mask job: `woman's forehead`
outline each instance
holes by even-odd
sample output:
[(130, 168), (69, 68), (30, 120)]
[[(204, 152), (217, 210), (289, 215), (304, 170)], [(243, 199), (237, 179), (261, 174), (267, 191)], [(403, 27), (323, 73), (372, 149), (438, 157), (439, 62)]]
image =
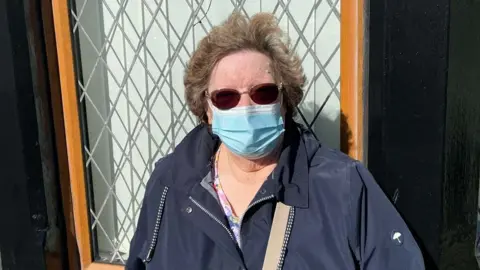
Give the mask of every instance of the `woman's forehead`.
[(226, 56), (219, 61), (213, 70), (210, 78), (209, 89), (227, 88), (248, 88), (260, 83), (273, 82), (273, 78), (270, 63), (270, 59), (265, 55), (261, 53), (249, 51), (245, 51), (243, 52), (239, 52)]

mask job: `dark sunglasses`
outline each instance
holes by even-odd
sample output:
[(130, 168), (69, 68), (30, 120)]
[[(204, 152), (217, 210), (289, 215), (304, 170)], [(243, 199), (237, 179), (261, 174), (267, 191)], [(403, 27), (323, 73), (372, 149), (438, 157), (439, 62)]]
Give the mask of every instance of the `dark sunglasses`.
[(228, 110), (233, 108), (237, 106), (243, 94), (248, 94), (254, 103), (261, 105), (266, 105), (274, 103), (278, 99), (279, 93), (282, 87), (282, 84), (278, 85), (273, 83), (266, 83), (257, 85), (245, 92), (240, 92), (235, 89), (227, 89), (229, 88), (215, 90), (210, 93), (206, 92), (206, 95), (211, 101), (214, 106), (221, 110)]

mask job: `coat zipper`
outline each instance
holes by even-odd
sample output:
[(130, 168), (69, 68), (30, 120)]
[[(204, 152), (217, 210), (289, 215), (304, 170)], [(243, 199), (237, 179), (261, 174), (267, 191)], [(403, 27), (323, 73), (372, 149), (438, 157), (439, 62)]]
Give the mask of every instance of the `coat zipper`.
[[(168, 187), (165, 187), (163, 191), (157, 213), (153, 234), (152, 240), (146, 257), (143, 261), (144, 263), (148, 263), (151, 261), (157, 243), (160, 226), (163, 212), (165, 204)], [(286, 249), (290, 236), (293, 224), (295, 212), (295, 208), (292, 207), (290, 211), (287, 223), (287, 226), (279, 260), (277, 267), (277, 270), (281, 270), (283, 266), (285, 258)], [(222, 222), (209, 211), (199, 203), (191, 197), (188, 197), (192, 202), (222, 227), (228, 234), (233, 241), (235, 241), (233, 234)], [(274, 198), (274, 194), (257, 200), (250, 204), (245, 213), (252, 207), (264, 201)], [(240, 226), (243, 224), (241, 222)], [(240, 229), (241, 232), (241, 226)]]
[(291, 206), (288, 218), (286, 230), (284, 238), (280, 256), (279, 261), (277, 265), (277, 270), (281, 270), (283, 266), (285, 258), (286, 249), (288, 244), (292, 228), (295, 214), (295, 208)]
[[(209, 211), (194, 199), (191, 197), (188, 198), (198, 207), (210, 217), (224, 228), (224, 229), (229, 235), (231, 239), (235, 242), (236, 242), (236, 240), (231, 230)], [(264, 201), (274, 198), (273, 194), (266, 197), (264, 197), (255, 201), (251, 204), (249, 206), (245, 212), (245, 213), (252, 207)], [(240, 232), (241, 230), (241, 226), (243, 218), (243, 215), (240, 221)]]
[[(253, 202), (249, 205), (244, 213), (244, 214), (241, 218), (239, 223), (240, 223), (239, 231), (241, 236), (241, 231), (243, 222), (243, 218), (248, 211), (254, 206), (258, 204), (267, 200), (273, 199), (275, 197), (272, 193), (271, 195), (261, 198)], [(239, 244), (239, 248), (242, 249), (241, 244), (240, 242)], [(240, 241), (241, 243), (241, 240)]]
[[(281, 270), (283, 267), (284, 262), (286, 253), (286, 248), (287, 248), (292, 229), (295, 213), (295, 208), (291, 207), (288, 218), (287, 223), (285, 234), (282, 245), (281, 252), (277, 266), (277, 270)], [(258, 204), (267, 200), (275, 198), (273, 194), (266, 197), (264, 197), (255, 201), (251, 204), (249, 206), (245, 212), (246, 213), (247, 213), (249, 209)], [(243, 223), (243, 215), (240, 221), (240, 233), (241, 231), (241, 227)]]
[(232, 240), (235, 241), (235, 238), (233, 234), (230, 229), (226, 226), (216, 217), (209, 211), (194, 199), (191, 197), (188, 198), (198, 207), (204, 212), (211, 218), (215, 221), (222, 226), (229, 235)]
[(168, 192), (168, 187), (165, 187), (162, 194), (157, 212), (157, 214), (154, 228), (153, 233), (152, 242), (151, 240), (150, 246), (145, 259), (143, 261), (144, 263), (148, 263), (151, 261), (157, 243), (160, 226), (163, 212), (165, 204), (167, 192)]

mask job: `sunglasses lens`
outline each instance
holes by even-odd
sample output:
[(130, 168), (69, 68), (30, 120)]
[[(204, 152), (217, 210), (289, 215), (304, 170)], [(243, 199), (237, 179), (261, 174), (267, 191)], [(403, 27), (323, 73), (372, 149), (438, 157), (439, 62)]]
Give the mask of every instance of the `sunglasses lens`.
[(234, 90), (225, 89), (223, 90), (214, 91), (211, 95), (211, 100), (214, 106), (221, 110), (227, 110), (232, 108), (236, 106), (239, 102), (240, 98), (240, 94), (238, 91)]
[(251, 98), (256, 104), (263, 105), (271, 104), (275, 102), (277, 100), (279, 92), (278, 86), (275, 84), (266, 84), (258, 87), (252, 90), (251, 94)]

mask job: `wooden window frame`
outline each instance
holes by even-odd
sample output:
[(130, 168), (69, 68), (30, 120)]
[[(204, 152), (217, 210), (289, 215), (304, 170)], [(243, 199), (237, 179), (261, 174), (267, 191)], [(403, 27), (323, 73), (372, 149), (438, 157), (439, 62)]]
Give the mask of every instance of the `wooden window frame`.
[(366, 109), (364, 98), (364, 35), (366, 27), (364, 23), (365, 19), (365, 4), (364, 0), (341, 0), (341, 37), (340, 46), (341, 70), (340, 74), (341, 78), (340, 82), (341, 90), (340, 104), (341, 114), (341, 149), (353, 158), (362, 161), (366, 161), (366, 155), (364, 140), (366, 134), (364, 133)]
[[(70, 22), (70, 16), (68, 0), (52, 0), (52, 7), (57, 50), (58, 68), (62, 99), (64, 129), (68, 161), (68, 170), (70, 178), (69, 185), (72, 207), (65, 213), (67, 217), (73, 215), (76, 244), (78, 250), (81, 269), (96, 270), (117, 270), (124, 269), (124, 266), (94, 262), (91, 245), (92, 241), (90, 230), (89, 217), (83, 155), (76, 80), (73, 55)], [(364, 136), (363, 62), (364, 50), (364, 0), (352, 1), (342, 0), (341, 5), (341, 45), (340, 49), (341, 65), (341, 89), (340, 108), (342, 113), (341, 130), (341, 149), (352, 157), (359, 160), (364, 160), (364, 150), (363, 146)], [(72, 266), (78, 263), (70, 259), (70, 265)]]
[[(90, 228), (86, 186), (82, 146), (82, 139), (80, 125), (78, 102), (77, 88), (72, 47), (70, 20), (70, 16), (68, 0), (52, 0), (52, 7), (57, 50), (58, 68), (59, 72), (62, 101), (65, 134), (68, 162), (68, 167), (70, 178), (70, 191), (75, 232), (76, 244), (79, 255), (79, 261), (81, 269), (96, 270), (123, 270), (125, 266), (95, 262), (92, 255)], [(69, 264), (73, 270), (78, 262), (70, 260)], [(68, 218), (72, 213), (64, 213)]]

